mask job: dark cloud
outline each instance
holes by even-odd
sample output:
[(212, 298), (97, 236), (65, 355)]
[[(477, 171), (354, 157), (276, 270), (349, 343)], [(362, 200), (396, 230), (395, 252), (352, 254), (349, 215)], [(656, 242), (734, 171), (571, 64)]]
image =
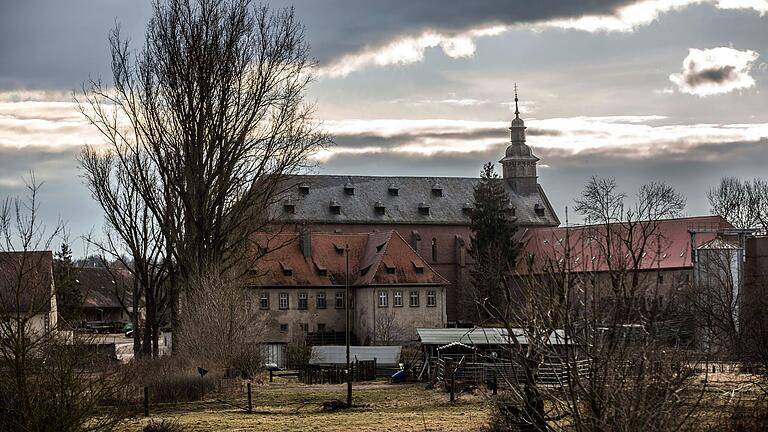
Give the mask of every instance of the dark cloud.
[[(702, 84), (715, 83), (719, 84), (727, 81), (736, 79), (737, 75), (736, 67), (728, 65), (724, 65), (719, 67), (704, 69), (685, 75), (685, 81), (689, 86), (694, 87)], [(693, 66), (692, 64), (692, 69), (696, 69)]]
[(611, 14), (621, 7), (639, 0), (540, 0), (534, 1), (512, 0), (398, 0), (376, 1), (344, 0), (273, 0), (271, 4), (281, 6), (293, 4), (298, 14), (307, 27), (314, 53), (322, 61), (332, 59), (340, 55), (356, 51), (367, 46), (375, 46), (400, 36), (418, 34), (426, 30), (433, 30), (449, 34), (459, 33), (466, 30), (491, 25), (529, 23), (564, 18), (578, 18), (585, 15)]
[[(151, 2), (118, 0), (63, 0), (0, 1), (0, 88), (75, 88), (91, 75), (109, 77), (110, 60), (107, 39), (109, 31), (118, 22), (135, 47), (141, 47), (146, 26), (151, 16)], [(313, 55), (324, 61), (373, 45), (377, 45), (404, 34), (417, 34), (428, 29), (451, 33), (486, 25), (541, 21), (554, 18), (577, 17), (587, 14), (610, 13), (617, 8), (638, 0), (539, 0), (534, 2), (518, 0), (397, 0), (377, 1), (343, 0), (273, 0), (269, 3), (275, 7), (295, 6), (297, 14), (307, 28), (307, 36), (313, 47)]]

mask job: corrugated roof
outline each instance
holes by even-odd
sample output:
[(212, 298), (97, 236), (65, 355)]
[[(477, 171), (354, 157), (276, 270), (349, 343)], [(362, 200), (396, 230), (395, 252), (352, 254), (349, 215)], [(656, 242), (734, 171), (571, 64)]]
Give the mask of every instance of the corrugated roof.
[[(437, 345), (442, 348), (459, 344), (470, 346), (505, 345), (512, 343), (508, 336), (508, 332), (506, 328), (486, 328), (476, 327), (474, 328), (418, 328), (417, 331), (421, 343), (425, 345)], [(561, 345), (565, 344), (565, 334), (563, 330), (555, 330), (549, 335), (548, 342), (553, 345)], [(513, 328), (512, 331), (520, 345), (528, 345), (528, 340), (523, 329), (519, 328)], [(569, 340), (569, 345), (574, 343)]]
[[(465, 225), (469, 223), (469, 215), (463, 209), (466, 203), (474, 203), (474, 189), (480, 178), (442, 177), (393, 177), (359, 176), (307, 175), (290, 177), (286, 181), (284, 198), (294, 204), (293, 214), (284, 212), (282, 200), (273, 205), (273, 214), (289, 222), (330, 223), (456, 224)], [(526, 226), (557, 226), (560, 222), (541, 188), (532, 194), (524, 195), (515, 193), (507, 181), (499, 180), (507, 191), (519, 223)], [(328, 208), (331, 201), (337, 202), (340, 208), (339, 214), (334, 213)], [(534, 208), (538, 204), (546, 209), (543, 216), (537, 215)], [(419, 210), (420, 203), (429, 206), (429, 214), (423, 214)], [(378, 201), (385, 209), (384, 214), (377, 213), (375, 205)], [(354, 195), (348, 194), (344, 188), (350, 184), (354, 186)], [(442, 189), (442, 194), (433, 193), (433, 187), (437, 183)], [(392, 183), (397, 184), (397, 196), (390, 192)], [(306, 194), (299, 190), (300, 185), (310, 188)]]
[(422, 344), (444, 346), (456, 342), (471, 346), (492, 345), (505, 345), (510, 342), (506, 328), (484, 328), (476, 327), (471, 329), (465, 328), (417, 328), (417, 333)]
[[(350, 360), (372, 360), (376, 359), (377, 365), (386, 366), (396, 366), (400, 363), (401, 346), (350, 346)], [(346, 346), (313, 346), (310, 364), (315, 365), (333, 364), (334, 365), (342, 365), (346, 364)]]

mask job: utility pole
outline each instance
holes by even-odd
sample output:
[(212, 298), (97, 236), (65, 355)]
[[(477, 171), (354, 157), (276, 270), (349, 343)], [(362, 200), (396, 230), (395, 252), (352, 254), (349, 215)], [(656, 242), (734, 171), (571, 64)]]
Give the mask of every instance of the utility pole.
[(345, 262), (346, 266), (345, 277), (345, 306), (346, 348), (347, 387), (347, 405), (350, 409), (352, 406), (352, 377), (350, 365), (350, 300), (349, 277), (349, 247), (348, 243), (345, 247)]

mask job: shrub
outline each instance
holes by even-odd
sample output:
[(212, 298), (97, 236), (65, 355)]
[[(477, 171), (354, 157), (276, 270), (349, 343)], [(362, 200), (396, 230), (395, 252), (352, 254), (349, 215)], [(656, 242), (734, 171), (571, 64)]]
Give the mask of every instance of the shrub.
[(164, 419), (159, 421), (151, 420), (142, 430), (142, 432), (184, 432), (185, 428), (180, 424), (173, 420), (168, 420)]

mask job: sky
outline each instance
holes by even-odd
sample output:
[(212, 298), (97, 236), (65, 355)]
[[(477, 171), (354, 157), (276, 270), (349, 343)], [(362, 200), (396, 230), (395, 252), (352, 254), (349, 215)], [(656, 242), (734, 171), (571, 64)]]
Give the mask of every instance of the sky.
[[(305, 97), (316, 106), (316, 116), (336, 143), (316, 156), (318, 173), (361, 175), (477, 176), (484, 162), (500, 160), (508, 141), (508, 123), (514, 116), (514, 84), (519, 86), (520, 110), (528, 128), (528, 143), (539, 158), (539, 179), (561, 219), (591, 176), (612, 177), (629, 196), (642, 184), (664, 180), (688, 197), (686, 215), (708, 214), (706, 192), (724, 176), (768, 176), (768, 26), (768, 0), (386, 0), (273, 0), (268, 3), (273, 8), (294, 6), (318, 63), (317, 76)], [(102, 229), (102, 214), (84, 186), (75, 158), (83, 144), (102, 144), (101, 136), (78, 114), (72, 97), (88, 78), (110, 79), (110, 58), (107, 35), (118, 24), (135, 49), (141, 47), (152, 4), (137, 0), (0, 0), (0, 197), (24, 195), (24, 180), (32, 172), (42, 182), (41, 213), (47, 223), (66, 222), (71, 239)]]

